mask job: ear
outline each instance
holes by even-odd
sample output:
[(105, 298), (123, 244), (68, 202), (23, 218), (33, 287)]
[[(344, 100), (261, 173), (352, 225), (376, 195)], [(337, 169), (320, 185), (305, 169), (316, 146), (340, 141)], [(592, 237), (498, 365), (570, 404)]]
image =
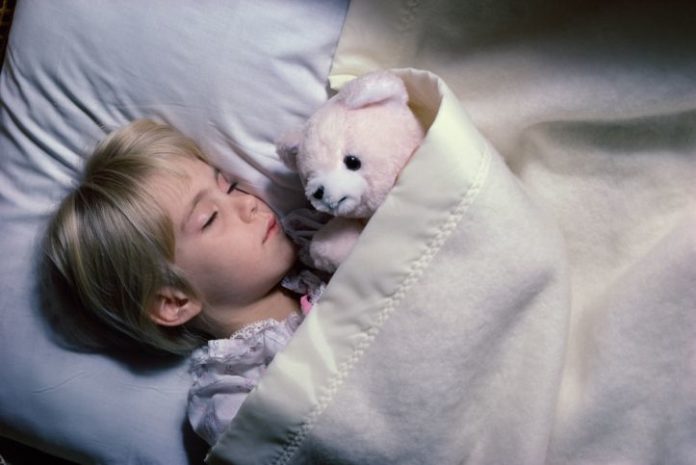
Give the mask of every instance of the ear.
[(276, 143), (276, 151), (283, 163), (292, 171), (297, 171), (297, 156), (299, 151), (299, 147), (302, 140), (303, 134), (302, 129), (297, 129), (284, 133)]
[(148, 310), (150, 319), (161, 326), (179, 326), (189, 321), (201, 312), (203, 306), (201, 302), (196, 299), (189, 296), (177, 289), (170, 287), (164, 287), (160, 289)]
[(374, 104), (391, 102), (404, 105), (407, 104), (409, 97), (403, 80), (393, 73), (388, 71), (379, 71), (366, 74), (355, 79), (347, 83), (339, 92), (336, 96), (336, 100), (342, 102), (348, 109), (357, 109)]

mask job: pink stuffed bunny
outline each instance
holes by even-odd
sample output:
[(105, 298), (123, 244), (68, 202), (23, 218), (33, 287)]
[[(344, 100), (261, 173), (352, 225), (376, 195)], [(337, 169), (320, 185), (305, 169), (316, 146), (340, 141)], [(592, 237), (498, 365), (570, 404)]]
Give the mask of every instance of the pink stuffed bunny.
[(408, 105), (408, 94), (403, 81), (392, 72), (381, 71), (367, 74), (355, 79), (347, 84), (311, 116), (302, 129), (284, 136), (278, 144), (278, 153), (287, 166), (298, 172), (305, 189), (305, 195), (316, 209), (334, 216), (314, 237), (310, 245), (309, 252), (313, 266), (332, 273), (349, 254), (368, 219), (382, 203), (396, 181), (398, 175), (423, 139), (424, 130)]

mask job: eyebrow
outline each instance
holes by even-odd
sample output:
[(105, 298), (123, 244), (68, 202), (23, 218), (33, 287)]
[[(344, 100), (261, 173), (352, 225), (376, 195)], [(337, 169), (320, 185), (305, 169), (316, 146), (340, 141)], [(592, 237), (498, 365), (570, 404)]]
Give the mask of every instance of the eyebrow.
[[(183, 232), (190, 219), (194, 212), (197, 206), (204, 197), (209, 193), (210, 189), (209, 188), (205, 188), (198, 191), (189, 204), (187, 211), (180, 225), (181, 232)], [(218, 170), (213, 167), (209, 165), (211, 169), (214, 178), (218, 177), (217, 176)]]

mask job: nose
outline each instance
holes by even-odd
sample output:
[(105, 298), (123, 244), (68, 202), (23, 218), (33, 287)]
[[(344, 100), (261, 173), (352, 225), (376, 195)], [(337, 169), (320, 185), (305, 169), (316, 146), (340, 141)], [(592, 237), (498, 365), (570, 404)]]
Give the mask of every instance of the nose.
[(259, 207), (259, 200), (254, 196), (247, 193), (240, 193), (235, 199), (234, 205), (241, 220), (249, 224), (255, 217)]
[(314, 199), (320, 200), (323, 198), (324, 194), (324, 188), (325, 187), (321, 186), (319, 188), (315, 190), (315, 191), (312, 195)]

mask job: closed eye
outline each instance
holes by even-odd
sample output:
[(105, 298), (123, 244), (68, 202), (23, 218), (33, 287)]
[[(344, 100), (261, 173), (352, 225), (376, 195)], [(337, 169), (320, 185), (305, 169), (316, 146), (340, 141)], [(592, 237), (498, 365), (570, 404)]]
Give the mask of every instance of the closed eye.
[(216, 168), (215, 173), (216, 180), (223, 191), (224, 190), (229, 195), (236, 187), (238, 183), (236, 182), (230, 182), (227, 178), (220, 170)]
[(211, 226), (213, 224), (217, 217), (218, 213), (218, 211), (215, 211), (209, 218), (206, 222), (202, 227), (202, 230), (204, 230)]

